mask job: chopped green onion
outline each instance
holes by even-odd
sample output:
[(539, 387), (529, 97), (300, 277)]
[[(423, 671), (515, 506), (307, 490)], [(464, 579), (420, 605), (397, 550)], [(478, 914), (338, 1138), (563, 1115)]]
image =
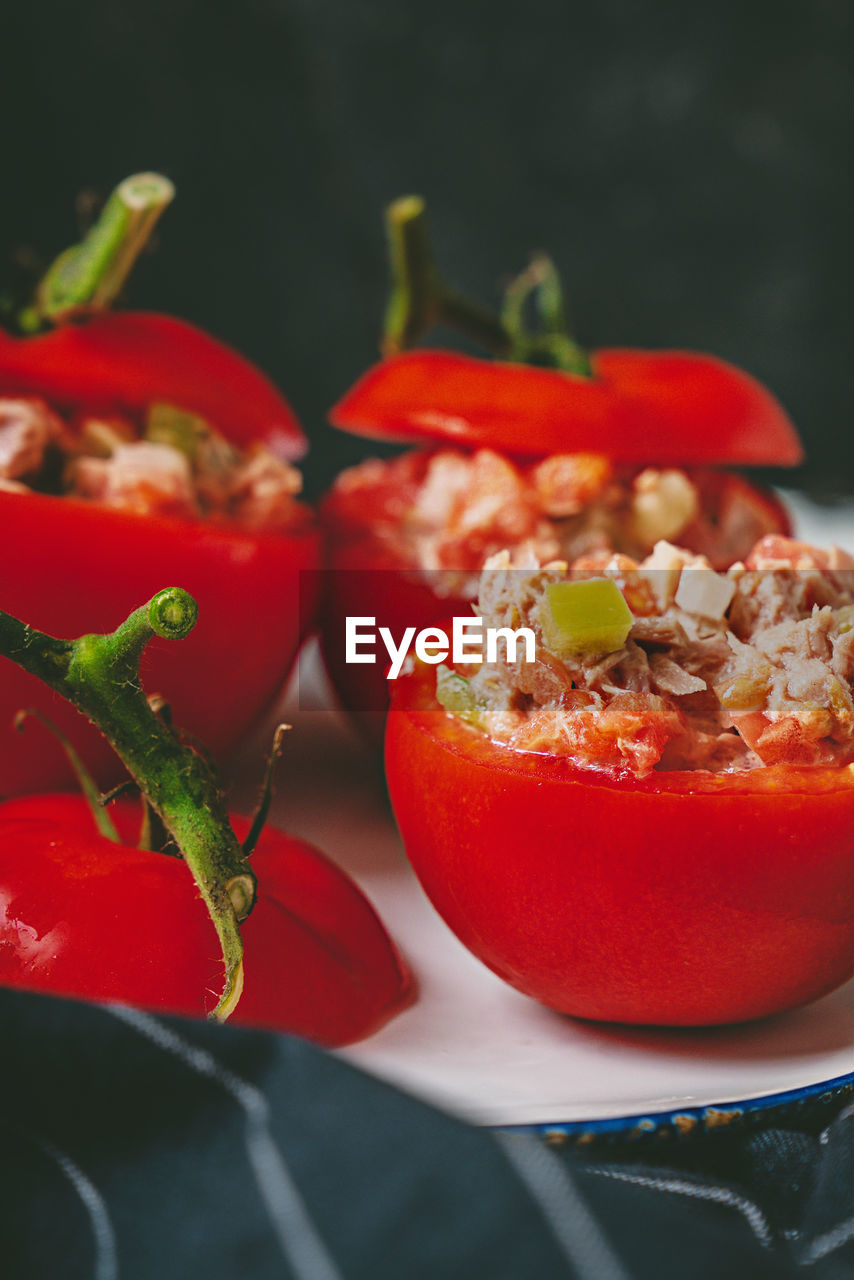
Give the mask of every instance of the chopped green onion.
[(632, 614), (617, 585), (611, 578), (548, 583), (540, 607), (540, 616), (546, 648), (558, 656), (577, 654), (605, 654), (619, 650), (624, 646), (633, 622)]
[(471, 687), (470, 681), (441, 663), (437, 669), (436, 694), (437, 700), (446, 711), (471, 724), (480, 725), (482, 708)]

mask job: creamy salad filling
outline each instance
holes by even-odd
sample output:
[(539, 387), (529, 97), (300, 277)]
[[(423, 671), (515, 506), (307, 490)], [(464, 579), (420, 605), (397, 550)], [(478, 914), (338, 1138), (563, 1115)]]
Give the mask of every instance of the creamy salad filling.
[(537, 640), (537, 662), (509, 661), (506, 644), (496, 663), (438, 668), (437, 695), (447, 712), (475, 725), (493, 739), (516, 749), (562, 755), (581, 765), (643, 777), (655, 770), (696, 769), (725, 772), (779, 763), (838, 767), (854, 760), (854, 558), (836, 548), (825, 552), (775, 534), (759, 541), (747, 558), (719, 574), (706, 558), (662, 540), (639, 562), (623, 554), (589, 553), (569, 566), (564, 560), (542, 563), (532, 547), (524, 567), (505, 550), (490, 558), (482, 574), (476, 609), (487, 627), (532, 628)]
[(531, 465), (518, 464), (487, 448), (468, 453), (451, 449), (405, 454), (390, 461), (372, 460), (345, 471), (336, 481), (328, 511), (342, 537), (368, 537), (408, 564), (431, 575), (431, 582), (445, 594), (475, 597), (478, 573), (489, 556), (504, 548), (524, 557), (532, 550), (541, 563), (558, 557), (571, 562), (583, 555), (614, 551), (642, 560), (660, 540), (671, 541), (705, 556), (715, 568), (723, 568), (744, 555), (765, 534), (789, 531), (785, 517), (777, 503), (734, 474), (666, 468), (618, 468), (602, 455), (587, 453), (553, 455)]
[(118, 415), (80, 415), (66, 420), (39, 398), (0, 396), (0, 491), (23, 493), (32, 491), (72, 497), (131, 512), (233, 523), (250, 532), (274, 532), (287, 528), (303, 517), (296, 499), (303, 483), (299, 472), (259, 443), (244, 451), (236, 449), (201, 418), (170, 405), (152, 404), (141, 425)]

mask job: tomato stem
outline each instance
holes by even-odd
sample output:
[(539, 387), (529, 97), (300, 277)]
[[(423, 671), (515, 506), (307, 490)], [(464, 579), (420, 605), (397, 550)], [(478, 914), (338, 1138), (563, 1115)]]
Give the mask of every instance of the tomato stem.
[(175, 196), (174, 187), (168, 179), (156, 173), (140, 173), (127, 178), (116, 187), (104, 206), (98, 218), (79, 244), (73, 245), (58, 256), (48, 269), (37, 289), (34, 308), (35, 315), (24, 319), (24, 328), (32, 328), (33, 318), (38, 322), (57, 323), (78, 315), (108, 308), (119, 294), (161, 214)]
[[(474, 302), (445, 281), (435, 263), (427, 223), (425, 201), (419, 196), (403, 196), (387, 207), (386, 219), (392, 277), (392, 286), (384, 324), (382, 351), (388, 357), (411, 347), (430, 330), (441, 323), (459, 331), (499, 358), (524, 363), (543, 365), (590, 378), (593, 373), (586, 353), (567, 331), (561, 283), (555, 264), (545, 255), (535, 255), (529, 267), (508, 286), (500, 316)], [(535, 295), (542, 329), (530, 334), (525, 325), (525, 307), (531, 295)]]
[(21, 731), (27, 718), (34, 717), (54, 736), (61, 746), (68, 760), (88, 805), (97, 829), (102, 836), (116, 843), (121, 843), (120, 838), (110, 815), (106, 809), (101, 796), (92, 776), (68, 738), (51, 719), (37, 708), (24, 708), (16, 714), (14, 724), (16, 730)]
[(267, 820), (273, 795), (273, 782), (275, 767), (282, 754), (285, 736), (292, 726), (282, 723), (277, 726), (269, 755), (267, 759), (260, 797), (249, 831), (242, 844), (242, 852), (246, 858), (254, 851)]
[(395, 201), (386, 210), (386, 220), (392, 275), (392, 288), (385, 319), (382, 349), (385, 355), (394, 354), (410, 347), (432, 328), (441, 324), (454, 328), (498, 356), (509, 357), (512, 342), (499, 317), (452, 288), (444, 281), (434, 261), (428, 227), (424, 200), (417, 196), (405, 196)]
[(208, 762), (178, 739), (151, 709), (139, 681), (139, 662), (146, 645), (155, 636), (181, 640), (194, 628), (198, 610), (193, 596), (178, 587), (159, 592), (110, 634), (89, 634), (72, 641), (53, 638), (0, 611), (0, 653), (35, 675), (84, 713), (111, 743), (144, 796), (175, 841), (199, 888), (219, 937), (225, 968), (224, 990), (211, 1017), (224, 1020), (237, 1004), (243, 984), (243, 948), (239, 925), (255, 904), (256, 879), (231, 828), (220, 783)]
[[(512, 358), (524, 363), (545, 364), (583, 377), (592, 377), (592, 369), (586, 351), (569, 335), (560, 276), (554, 263), (546, 254), (536, 254), (527, 269), (510, 282), (505, 292), (501, 315), (504, 326), (513, 339)], [(525, 307), (533, 294), (542, 327), (539, 333), (530, 334), (525, 327)]]

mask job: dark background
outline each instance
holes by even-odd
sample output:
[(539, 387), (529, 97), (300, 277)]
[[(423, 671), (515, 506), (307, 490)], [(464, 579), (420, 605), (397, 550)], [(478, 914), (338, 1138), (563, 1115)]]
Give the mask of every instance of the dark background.
[(2, 17), (4, 197), (0, 205), (0, 245), (31, 243), (53, 252), (75, 237), (74, 197), (82, 186), (103, 189), (137, 168), (160, 168), (177, 182), (179, 197), (162, 222), (159, 251), (139, 266), (129, 301), (187, 316), (244, 349), (286, 389), (313, 438), (306, 470), (311, 493), (368, 449), (325, 428), (325, 411), (374, 357), (386, 282), (381, 210), (387, 200), (413, 189), (427, 196), (438, 253), (448, 274), (485, 301), (496, 301), (501, 281), (524, 266), (532, 249), (548, 248), (565, 274), (578, 336), (586, 343), (691, 346), (733, 359), (767, 382), (790, 410), (805, 437), (810, 460), (797, 481), (816, 490), (854, 491), (854, 434), (852, 430), (852, 260), (854, 80), (851, 63), (852, 11), (846, 0), (814, 0), (810, 5), (732, 0), (701, 6), (682, 2), (567, 4), (546, 0), (437, 0), (418, 6), (403, 0), (149, 0), (7, 7)]

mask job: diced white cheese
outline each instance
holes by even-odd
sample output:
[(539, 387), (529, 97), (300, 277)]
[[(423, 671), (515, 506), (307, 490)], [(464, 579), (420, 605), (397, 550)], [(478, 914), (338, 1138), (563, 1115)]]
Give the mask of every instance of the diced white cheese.
[(698, 616), (713, 619), (723, 618), (732, 600), (735, 590), (735, 583), (726, 577), (709, 569), (686, 568), (682, 571), (674, 602), (687, 613)]
[(686, 552), (665, 540), (659, 540), (655, 545), (652, 552), (642, 563), (639, 571), (642, 577), (648, 581), (652, 587), (661, 611), (665, 610), (674, 598), (682, 570), (689, 558)]

